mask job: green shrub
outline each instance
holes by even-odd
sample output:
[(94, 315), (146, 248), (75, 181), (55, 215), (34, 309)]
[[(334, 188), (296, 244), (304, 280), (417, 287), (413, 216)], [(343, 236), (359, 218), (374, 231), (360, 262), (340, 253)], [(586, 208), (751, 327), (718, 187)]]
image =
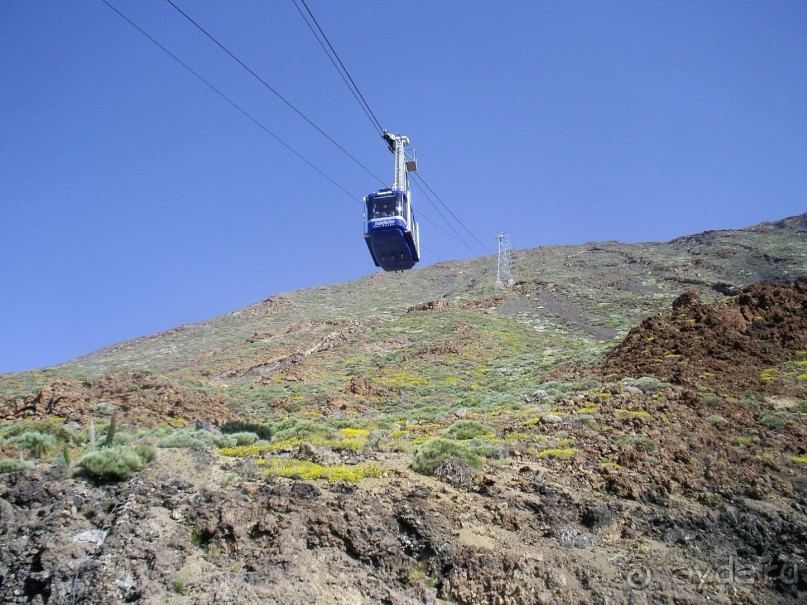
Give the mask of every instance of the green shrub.
[(506, 451), (502, 446), (491, 443), (482, 439), (475, 438), (464, 442), (464, 444), (471, 453), (487, 458), (502, 458), (506, 457)]
[(785, 425), (784, 421), (780, 415), (776, 413), (771, 411), (766, 411), (759, 423), (772, 430), (778, 430), (783, 429)]
[[(376, 425), (368, 421), (350, 417), (342, 416), (335, 416), (328, 418), (328, 425), (337, 429), (368, 429), (372, 428)], [(383, 424), (391, 424), (389, 423), (382, 423)]]
[(755, 410), (759, 408), (759, 405), (765, 402), (765, 396), (756, 391), (750, 390), (745, 391), (739, 400), (739, 403), (745, 407)]
[(488, 435), (494, 434), (494, 430), (475, 421), (463, 420), (458, 420), (444, 431), (444, 435), (448, 438), (456, 440), (467, 440)]
[(717, 415), (711, 415), (705, 420), (709, 423), (713, 425), (721, 425), (726, 423), (727, 421), (723, 416)]
[(635, 440), (635, 444), (640, 448), (646, 452), (649, 453), (655, 452), (658, 446), (653, 440), (647, 437), (639, 437)]
[(229, 436), (234, 438), (237, 446), (243, 446), (252, 444), (258, 440), (258, 434), (251, 432), (241, 432), (237, 433), (233, 433)]
[(256, 434), (260, 439), (269, 440), (272, 438), (271, 428), (265, 424), (237, 421), (232, 421), (224, 423), (220, 428), (220, 431), (225, 434), (230, 434), (244, 432), (250, 432)]
[(202, 449), (210, 447), (214, 444), (214, 438), (213, 434), (207, 431), (188, 429), (181, 429), (159, 440), (157, 446), (161, 448), (183, 448)]
[(113, 445), (127, 445), (133, 442), (138, 436), (134, 433), (119, 431), (114, 434), (113, 441)]
[(6, 438), (17, 436), (29, 432), (37, 432), (51, 435), (58, 441), (81, 443), (81, 436), (62, 424), (47, 420), (39, 420), (15, 425), (10, 427), (4, 431)]
[(658, 447), (654, 440), (644, 436), (635, 437), (635, 436), (626, 435), (617, 439), (616, 444), (621, 446), (630, 445), (635, 445), (637, 448), (649, 453), (656, 451)]
[(425, 562), (419, 562), (414, 564), (409, 573), (407, 579), (410, 585), (416, 587), (425, 586), (433, 588), (436, 584), (436, 580), (428, 574), (428, 564)]
[(334, 434), (334, 429), (324, 425), (292, 417), (293, 418), (287, 418), (271, 424), (271, 433), (273, 441), (283, 441), (295, 438), (302, 440), (318, 437), (331, 438)]
[(6, 459), (0, 459), (0, 473), (4, 473), (20, 471), (34, 468), (35, 465), (31, 461), (14, 458), (8, 458)]
[(139, 445), (137, 446), (115, 446), (92, 451), (84, 455), (79, 461), (79, 465), (87, 474), (98, 479), (106, 481), (114, 481), (127, 479), (147, 466), (156, 456), (156, 450), (148, 446)]
[(33, 430), (29, 430), (5, 439), (6, 443), (28, 450), (34, 458), (53, 453), (57, 445), (57, 440), (53, 435)]
[(221, 448), (232, 448), (237, 446), (237, 440), (231, 435), (214, 435), (213, 440), (216, 447)]
[(416, 452), (411, 465), (413, 470), (424, 475), (432, 475), (437, 467), (450, 458), (458, 458), (465, 461), (468, 466), (477, 470), (481, 470), (484, 462), (482, 457), (470, 451), (465, 444), (439, 437), (423, 443)]
[(701, 400), (703, 403), (711, 407), (717, 407), (721, 405), (722, 399), (718, 396), (712, 393), (707, 393), (703, 395)]
[(532, 393), (531, 397), (539, 403), (543, 403), (552, 404), (565, 395), (573, 393), (576, 389), (574, 383), (551, 381), (540, 385), (541, 388)]
[(747, 397), (743, 397), (739, 399), (739, 403), (745, 407), (754, 410), (758, 409), (759, 405), (755, 400)]
[(155, 459), (157, 455), (157, 451), (153, 446), (140, 444), (135, 446), (132, 446), (134, 449), (147, 464), (151, 462)]
[(576, 390), (592, 390), (599, 389), (603, 386), (599, 381), (593, 378), (587, 378), (580, 383), (574, 385)]
[(743, 398), (749, 399), (758, 403), (764, 403), (766, 399), (764, 395), (756, 391), (748, 390), (743, 393)]
[(637, 379), (631, 378), (624, 378), (623, 383), (627, 385), (634, 386), (640, 389), (646, 394), (650, 394), (658, 392), (670, 386), (670, 384), (651, 377), (641, 377)]

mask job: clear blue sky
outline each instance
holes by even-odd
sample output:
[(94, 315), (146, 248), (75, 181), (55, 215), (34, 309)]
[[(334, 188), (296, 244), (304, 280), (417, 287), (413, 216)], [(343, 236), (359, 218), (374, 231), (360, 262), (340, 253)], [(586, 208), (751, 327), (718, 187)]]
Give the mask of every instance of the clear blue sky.
[[(355, 200), (323, 179), (98, 0), (3, 0), (0, 11), (0, 373), (59, 363), (109, 344), (223, 314), (282, 291), (356, 278), (375, 271), (362, 239), (361, 196), (381, 186), (274, 97), (163, 0), (109, 0), (263, 124), (350, 191)], [(515, 248), (612, 239), (631, 241), (663, 240), (707, 229), (740, 227), (807, 211), (807, 2), (675, 1), (506, 2), (309, 0), (309, 4), (382, 124), (391, 131), (409, 135), (418, 154), (422, 176), (478, 238), (495, 248), (494, 231), (507, 231)], [(391, 181), (392, 158), (289, 0), (175, 1), (375, 174)], [(486, 253), (467, 235), (473, 251), (423, 220), (424, 264)], [(415, 188), (414, 205), (440, 224), (440, 216)]]

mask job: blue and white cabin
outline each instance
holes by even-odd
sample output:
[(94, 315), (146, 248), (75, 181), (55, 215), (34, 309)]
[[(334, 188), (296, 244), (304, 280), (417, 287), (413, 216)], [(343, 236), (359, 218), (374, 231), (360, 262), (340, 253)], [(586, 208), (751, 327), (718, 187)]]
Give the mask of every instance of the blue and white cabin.
[(386, 188), (365, 196), (365, 225), (364, 238), (376, 266), (386, 271), (401, 271), (410, 269), (420, 260), (419, 243), (419, 229), (412, 210), (408, 192), (398, 189)]

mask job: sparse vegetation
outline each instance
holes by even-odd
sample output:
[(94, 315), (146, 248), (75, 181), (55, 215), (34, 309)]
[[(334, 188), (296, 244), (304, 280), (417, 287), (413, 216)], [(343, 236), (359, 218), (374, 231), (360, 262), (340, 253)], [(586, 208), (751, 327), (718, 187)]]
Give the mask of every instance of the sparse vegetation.
[(269, 458), (257, 461), (268, 475), (307, 480), (323, 479), (330, 482), (343, 481), (355, 483), (370, 477), (379, 477), (383, 471), (376, 466), (371, 464), (350, 466), (340, 465), (324, 465), (308, 461), (280, 458)]
[(626, 409), (618, 409), (613, 412), (618, 416), (630, 417), (639, 418), (650, 418), (651, 414), (646, 410)]
[[(346, 285), (289, 293), (282, 302), (260, 302), (244, 311), (65, 364), (59, 373), (87, 375), (87, 384), (71, 379), (51, 391), (77, 392), (77, 399), (55, 412), (81, 421), (83, 430), (59, 417), (4, 425), (0, 470), (37, 469), (7, 478), (10, 485), (66, 478), (64, 503), (41, 508), (49, 527), (62, 526), (72, 533), (83, 518), (99, 528), (131, 512), (130, 522), (146, 519), (143, 532), (118, 532), (103, 553), (115, 559), (117, 546), (151, 538), (152, 523), (188, 528), (157, 547), (191, 549), (177, 559), (182, 569), (163, 576), (159, 598), (183, 601), (210, 597), (203, 592), (228, 573), (248, 574), (293, 560), (298, 571), (350, 552), (350, 571), (372, 566), (373, 579), (400, 583), (409, 598), (433, 598), (432, 585), (445, 600), (496, 600), (515, 578), (526, 594), (570, 599), (591, 600), (576, 581), (565, 588), (547, 585), (550, 566), (569, 559), (575, 567), (559, 571), (571, 579), (596, 578), (601, 595), (618, 595), (625, 577), (606, 577), (607, 566), (656, 552), (635, 543), (643, 528), (694, 557), (692, 564), (716, 567), (709, 549), (689, 549), (680, 538), (692, 535), (695, 545), (718, 539), (714, 552), (754, 553), (758, 547), (726, 526), (734, 515), (708, 515), (729, 503), (745, 523), (749, 494), (760, 494), (778, 532), (797, 514), (791, 503), (804, 493), (797, 479), (807, 462), (798, 439), (807, 408), (800, 379), (807, 366), (788, 361), (767, 372), (771, 381), (759, 382), (761, 367), (749, 371), (750, 382), (722, 382), (718, 366), (701, 367), (666, 334), (692, 334), (706, 325), (682, 313), (661, 315), (697, 266), (701, 306), (714, 305), (709, 283), (717, 276), (737, 284), (751, 275), (733, 270), (729, 261), (710, 269), (708, 247), (689, 242), (674, 246), (581, 246), (573, 254), (563, 249), (521, 254), (518, 270), (532, 273), (510, 289), (493, 291), (490, 264), (454, 264), (393, 276), (381, 273)], [(645, 316), (654, 333), (642, 334), (640, 345), (658, 349), (636, 360), (668, 367), (673, 384), (649, 376), (640, 364), (591, 378), (588, 371)], [(12, 456), (33, 454), (7, 440), (37, 433), (54, 437), (56, 446), (31, 463)], [(38, 381), (53, 382), (55, 374), (0, 377), (0, 384), (14, 384), (30, 410)], [(159, 468), (149, 469), (136, 444), (176, 448), (218, 448), (219, 453), (160, 451)], [(581, 551), (552, 552), (559, 546), (598, 548), (600, 543), (615, 560)], [(119, 481), (140, 472), (131, 484), (100, 488), (82, 484), (89, 479)], [(89, 400), (98, 439), (89, 447), (88, 417), (76, 416)], [(430, 297), (442, 304), (433, 310), (407, 312), (407, 307)], [(63, 594), (72, 575), (54, 571), (54, 594)], [(668, 587), (669, 577), (655, 577), (648, 599)], [(200, 561), (212, 579), (192, 583)], [(121, 380), (100, 375), (130, 363)], [(666, 518), (691, 520), (667, 534)], [(545, 559), (540, 564), (521, 558), (533, 548)], [(219, 434), (214, 425), (227, 417), (252, 420), (223, 423)], [(115, 409), (122, 413), (113, 432), (110, 421)], [(486, 566), (489, 550), (502, 565)], [(145, 506), (174, 508), (151, 515)], [(91, 580), (82, 570), (76, 591)], [(491, 568), (492, 584), (477, 582)], [(763, 329), (766, 319), (760, 316), (753, 329)], [(305, 533), (297, 533), (303, 512)], [(794, 532), (781, 539), (797, 543)], [(661, 514), (665, 524), (650, 525)], [(137, 509), (113, 506), (131, 502)]]
[(245, 446), (236, 446), (222, 447), (219, 451), (220, 455), (232, 457), (247, 457), (259, 455), (274, 449), (271, 443), (259, 443)]
[(570, 448), (549, 448), (538, 452), (538, 458), (553, 458), (563, 460), (567, 460), (573, 457), (578, 451), (578, 450)]
[(637, 379), (631, 378), (627, 378), (623, 380), (624, 384), (636, 387), (642, 390), (646, 394), (651, 394), (659, 392), (670, 386), (670, 383), (664, 382), (652, 377), (641, 377)]
[(410, 585), (417, 587), (425, 586), (430, 587), (434, 587), (436, 583), (434, 578), (431, 577), (428, 572), (428, 566), (426, 562), (417, 562), (412, 567), (408, 575), (407, 579)]

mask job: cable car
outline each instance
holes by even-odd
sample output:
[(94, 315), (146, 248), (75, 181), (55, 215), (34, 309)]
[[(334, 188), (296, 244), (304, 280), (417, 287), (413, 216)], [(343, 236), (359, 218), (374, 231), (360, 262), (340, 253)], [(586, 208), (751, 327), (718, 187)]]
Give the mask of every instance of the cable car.
[(410, 204), (407, 191), (386, 188), (365, 196), (365, 240), (375, 264), (386, 271), (401, 271), (412, 268), (420, 259), (419, 248), (419, 228)]
[(409, 143), (408, 137), (389, 133), (385, 130), (383, 135), (395, 157), (395, 180), (392, 187), (381, 189), (364, 197), (365, 221), (364, 238), (376, 266), (386, 271), (400, 271), (411, 269), (420, 259), (419, 227), (411, 206), (411, 194), (408, 181), (408, 172), (417, 171), (417, 164), (414, 157), (407, 159), (405, 155), (405, 148)]

